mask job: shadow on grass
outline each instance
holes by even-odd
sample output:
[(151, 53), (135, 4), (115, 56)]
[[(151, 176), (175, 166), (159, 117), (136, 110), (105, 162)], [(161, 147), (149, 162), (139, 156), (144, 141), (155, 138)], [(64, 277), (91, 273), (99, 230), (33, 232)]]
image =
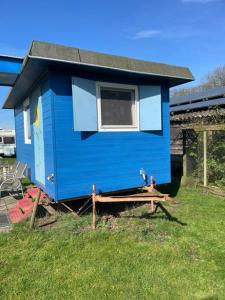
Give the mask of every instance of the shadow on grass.
[(163, 185), (160, 185), (155, 188), (160, 192), (165, 194), (169, 194), (172, 197), (176, 197), (177, 194), (180, 188), (180, 184), (167, 184)]
[[(183, 226), (187, 226), (187, 223), (185, 223), (181, 221), (177, 218), (171, 215), (167, 209), (160, 203), (157, 203), (156, 206), (155, 212), (153, 213), (146, 213), (140, 216), (125, 216), (125, 218), (129, 218), (152, 219), (166, 219), (172, 222), (175, 222)], [(165, 215), (160, 215), (156, 214), (159, 207), (164, 214)]]
[[(143, 201), (142, 203), (138, 202), (132, 202), (120, 203), (122, 202), (114, 203), (98, 203), (97, 206), (97, 214), (101, 216), (103, 216), (106, 214), (110, 214), (116, 217), (120, 217), (120, 214), (125, 211), (128, 210), (140, 207), (147, 203)], [(88, 214), (92, 212), (92, 202), (90, 198), (85, 199), (67, 201), (66, 203), (70, 208), (74, 210), (74, 212), (78, 213), (79, 215)], [(179, 185), (170, 184), (166, 184), (166, 185), (157, 186), (157, 190), (161, 192), (162, 193), (168, 194), (172, 197), (176, 196), (179, 189)], [(65, 212), (66, 213), (70, 213), (60, 202), (56, 204), (54, 208), (59, 211)], [(174, 219), (169, 213), (169, 212), (166, 213), (167, 210), (164, 207), (164, 213), (167, 215), (168, 219), (172, 220)], [(122, 194), (125, 195), (129, 193), (127, 193)], [(163, 208), (160, 209), (163, 210)]]

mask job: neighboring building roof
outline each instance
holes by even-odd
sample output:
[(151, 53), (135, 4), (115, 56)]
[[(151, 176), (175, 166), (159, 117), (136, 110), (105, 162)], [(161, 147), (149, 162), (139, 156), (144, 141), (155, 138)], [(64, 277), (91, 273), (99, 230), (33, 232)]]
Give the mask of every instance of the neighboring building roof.
[(13, 86), (17, 78), (19, 73), (20, 73), (20, 69), (22, 65), (23, 59), (22, 57), (11, 56), (3, 55), (0, 54), (0, 86)]
[(191, 110), (209, 107), (212, 106), (214, 106), (225, 105), (225, 98), (219, 98), (217, 99), (213, 99), (206, 101), (204, 100), (197, 102), (181, 105), (174, 106), (170, 107), (170, 111), (173, 112), (178, 112)]
[(198, 126), (208, 125), (219, 126), (224, 123), (225, 117), (225, 86), (224, 86), (207, 90), (207, 91), (197, 93), (193, 93), (185, 96), (181, 96), (172, 98), (170, 108), (171, 115), (170, 118), (171, 124), (182, 124), (182, 126), (194, 126), (200, 130)]
[(35, 80), (48, 65), (59, 64), (76, 65), (80, 67), (85, 67), (91, 69), (92, 71), (97, 70), (114, 72), (116, 74), (123, 73), (127, 74), (127, 76), (151, 78), (156, 78), (167, 81), (170, 87), (194, 80), (193, 76), (189, 69), (185, 67), (181, 67), (159, 63), (151, 62), (119, 56), (110, 55), (81, 49), (52, 44), (44, 42), (33, 41), (28, 54), (24, 60), (21, 73), (20, 73), (16, 82), (4, 104), (3, 108), (13, 108), (18, 101), (22, 98)]
[(0, 128), (0, 134), (1, 136), (6, 135), (6, 136), (8, 135), (12, 136), (10, 135), (15, 135), (15, 130), (13, 129), (6, 129)]
[(187, 110), (191, 110), (205, 108), (210, 106), (221, 105), (225, 105), (225, 86), (221, 86), (223, 87), (218, 87), (206, 90), (206, 91), (199, 92), (186, 95), (182, 96), (172, 97), (170, 103), (170, 111), (173, 112), (179, 112)]
[(0, 54), (0, 58), (5, 58), (14, 59), (19, 61), (23, 61), (25, 59), (21, 56), (10, 55)]
[(217, 111), (213, 110), (214, 109), (196, 111), (194, 112), (188, 112), (176, 114), (173, 114), (170, 119), (173, 122), (190, 122), (196, 121), (194, 122), (201, 121), (202, 121), (203, 118), (211, 118), (215, 116), (216, 114), (216, 116), (224, 119), (225, 115), (225, 109), (223, 108), (222, 108)]

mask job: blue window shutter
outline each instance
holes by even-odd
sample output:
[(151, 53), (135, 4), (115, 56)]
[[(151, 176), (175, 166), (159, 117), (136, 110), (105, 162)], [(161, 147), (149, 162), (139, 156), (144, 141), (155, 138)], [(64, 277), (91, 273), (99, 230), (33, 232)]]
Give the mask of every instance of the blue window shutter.
[(140, 130), (143, 131), (162, 130), (162, 113), (161, 92), (161, 87), (159, 86), (139, 86), (139, 90), (140, 112)]
[(95, 81), (77, 77), (73, 77), (72, 80), (73, 107), (74, 125), (74, 131), (98, 131), (97, 120), (97, 111), (96, 88), (96, 83)]

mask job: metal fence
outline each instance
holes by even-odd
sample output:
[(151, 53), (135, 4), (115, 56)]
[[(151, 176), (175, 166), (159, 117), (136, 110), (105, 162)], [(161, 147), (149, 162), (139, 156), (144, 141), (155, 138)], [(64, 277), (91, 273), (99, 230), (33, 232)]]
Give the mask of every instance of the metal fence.
[(225, 188), (225, 130), (218, 130), (204, 131), (185, 130), (183, 133), (184, 146), (183, 165), (183, 175), (194, 180), (198, 184), (202, 184), (205, 186), (217, 186), (221, 188)]

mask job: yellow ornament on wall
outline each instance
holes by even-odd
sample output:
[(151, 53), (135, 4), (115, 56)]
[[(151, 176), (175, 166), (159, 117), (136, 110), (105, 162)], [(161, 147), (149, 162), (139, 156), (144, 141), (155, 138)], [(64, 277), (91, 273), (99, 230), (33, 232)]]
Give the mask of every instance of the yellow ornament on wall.
[(38, 103), (35, 109), (34, 124), (34, 125), (37, 129), (40, 125), (40, 109), (38, 105)]

